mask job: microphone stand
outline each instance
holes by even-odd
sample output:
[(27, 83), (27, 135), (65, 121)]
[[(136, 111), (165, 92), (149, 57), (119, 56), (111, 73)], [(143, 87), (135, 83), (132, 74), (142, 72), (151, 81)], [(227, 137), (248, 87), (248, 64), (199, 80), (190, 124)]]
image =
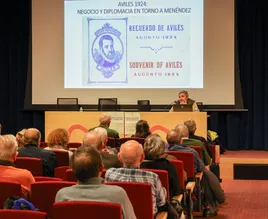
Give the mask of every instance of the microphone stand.
[(168, 112), (170, 110), (167, 111), (168, 108), (175, 103), (176, 103), (176, 101), (172, 101), (171, 103), (164, 108), (164, 112)]

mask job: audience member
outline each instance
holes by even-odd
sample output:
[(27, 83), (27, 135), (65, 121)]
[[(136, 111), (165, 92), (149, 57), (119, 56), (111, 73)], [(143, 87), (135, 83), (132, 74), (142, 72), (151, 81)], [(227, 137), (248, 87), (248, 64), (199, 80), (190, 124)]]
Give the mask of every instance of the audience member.
[(90, 146), (95, 148), (100, 152), (103, 162), (105, 170), (106, 169), (108, 169), (112, 167), (117, 168), (118, 168), (122, 166), (117, 156), (117, 155), (106, 153), (108, 152), (102, 151), (104, 146), (102, 140), (106, 134), (105, 132), (102, 132), (103, 135), (99, 135), (102, 133), (94, 131), (90, 131), (84, 135), (82, 146)]
[(123, 164), (123, 168), (111, 168), (106, 172), (105, 179), (107, 181), (113, 181), (117, 182), (121, 181), (128, 182), (144, 182), (152, 184), (153, 208), (154, 214), (156, 215), (159, 207), (164, 206), (166, 202), (166, 190), (162, 185), (160, 180), (157, 174), (147, 171), (140, 169), (140, 165), (144, 159), (144, 155), (142, 146), (136, 141), (131, 140), (121, 145), (120, 149), (120, 153), (118, 154), (119, 158)]
[(18, 143), (18, 147), (20, 148), (24, 146), (24, 134), (26, 130), (27, 129), (24, 129), (20, 130), (18, 133), (17, 131), (16, 138), (16, 139)]
[(103, 184), (104, 180), (100, 176), (103, 169), (102, 159), (99, 153), (95, 148), (88, 146), (80, 146), (72, 158), (72, 168), (74, 173), (78, 180), (78, 184), (70, 187), (63, 188), (59, 190), (55, 198), (55, 202), (70, 201), (77, 201), (81, 200), (96, 201), (117, 203), (122, 206), (123, 215), (124, 219), (135, 219), (136, 217), (131, 203), (125, 191), (121, 188), (117, 186), (107, 185)]
[[(111, 115), (107, 114), (104, 114), (100, 115), (99, 119), (100, 125), (97, 127), (101, 127), (105, 129), (106, 129), (108, 137), (114, 138), (115, 139), (115, 143), (116, 147), (119, 147), (120, 146), (120, 142), (119, 133), (115, 130), (109, 128), (112, 120)], [(92, 128), (88, 131), (94, 130), (96, 127)]]
[(133, 136), (132, 134), (132, 137), (145, 138), (146, 138), (151, 134), (149, 125), (148, 125), (147, 121), (143, 120), (139, 120), (136, 124), (136, 132)]
[(176, 168), (164, 157), (166, 157), (165, 148), (165, 143), (161, 138), (160, 136), (156, 134), (152, 134), (146, 138), (144, 145), (145, 160), (141, 163), (141, 168), (154, 169), (166, 170), (168, 173), (169, 181), (170, 197), (172, 197), (178, 195), (182, 193), (182, 191), (180, 187), (178, 176), (176, 170)]
[(207, 151), (210, 157), (212, 157), (212, 154), (209, 147), (207, 142), (205, 138), (204, 137), (195, 135), (195, 132), (197, 128), (196, 127), (196, 122), (193, 120), (192, 119), (184, 121), (184, 125), (186, 125), (188, 129), (189, 133), (189, 138), (192, 139), (200, 140), (206, 148)]
[(218, 203), (221, 204), (225, 202), (225, 196), (218, 179), (217, 178), (211, 171), (205, 169), (205, 167), (197, 152), (195, 150), (184, 145), (182, 145), (182, 140), (181, 135), (178, 130), (172, 130), (167, 133), (167, 141), (169, 144), (169, 150), (172, 151), (181, 151), (192, 152), (194, 156), (194, 166), (195, 172), (203, 172), (204, 174), (202, 180), (202, 185), (206, 199), (206, 200), (209, 205), (209, 209), (204, 210), (204, 215), (205, 217), (209, 217), (216, 216), (217, 214), (218, 207)]
[(17, 168), (15, 168), (14, 163), (18, 154), (17, 149), (18, 149), (18, 145), (15, 136), (11, 135), (0, 135), (0, 181), (7, 181), (21, 184), (22, 193), (22, 197), (28, 199), (30, 195), (31, 184), (35, 182), (35, 180), (33, 176), (28, 170)]
[(67, 145), (69, 141), (69, 136), (67, 130), (62, 128), (58, 128), (52, 131), (48, 134), (47, 141), (48, 147), (47, 147), (43, 149), (50, 150), (58, 150), (67, 151), (69, 154), (69, 158), (71, 158), (72, 154), (74, 153), (68, 150), (67, 149)]
[(52, 151), (46, 150), (39, 148), (41, 140), (41, 134), (38, 129), (32, 128), (30, 128), (25, 131), (24, 138), (25, 144), (23, 148), (19, 148), (18, 151), (19, 152), (18, 157), (26, 157), (41, 158), (43, 163), (43, 175), (46, 176), (54, 176), (54, 170), (57, 166), (56, 156), (54, 152)]
[(102, 143), (102, 151), (105, 152), (109, 153), (110, 154), (116, 154), (119, 152), (115, 149), (117, 148), (111, 148), (107, 146), (108, 138), (107, 132), (106, 129), (105, 129), (101, 127), (98, 127), (93, 130), (100, 136)]
[(202, 159), (204, 163), (206, 166), (211, 164), (212, 160), (207, 151), (205, 147), (201, 141), (194, 139), (190, 139), (189, 136), (189, 132), (187, 126), (183, 124), (177, 124), (174, 129), (178, 131), (179, 131), (180, 134), (182, 139), (182, 144), (186, 146), (197, 146), (201, 148), (202, 154)]

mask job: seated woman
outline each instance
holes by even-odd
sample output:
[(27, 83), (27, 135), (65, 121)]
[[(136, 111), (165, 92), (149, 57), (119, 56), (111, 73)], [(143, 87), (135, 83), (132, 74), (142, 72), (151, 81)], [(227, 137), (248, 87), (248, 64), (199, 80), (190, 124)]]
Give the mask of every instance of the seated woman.
[(146, 138), (144, 146), (145, 159), (141, 165), (141, 168), (153, 169), (166, 170), (168, 173), (169, 179), (170, 197), (172, 197), (178, 195), (182, 193), (182, 191), (180, 187), (178, 176), (176, 170), (176, 168), (164, 157), (166, 156), (165, 151), (165, 143), (158, 134), (153, 134)]
[(50, 150), (61, 150), (68, 151), (70, 159), (73, 153), (73, 152), (67, 150), (67, 145), (69, 141), (69, 136), (67, 130), (62, 128), (58, 128), (49, 133), (47, 140), (48, 147), (47, 147), (43, 149)]
[(24, 129), (20, 130), (18, 133), (17, 131), (16, 138), (18, 145), (19, 148), (24, 147), (24, 134), (26, 130), (27, 129)]
[(151, 134), (149, 125), (148, 125), (147, 121), (143, 120), (139, 120), (136, 124), (136, 133), (130, 137), (146, 138)]

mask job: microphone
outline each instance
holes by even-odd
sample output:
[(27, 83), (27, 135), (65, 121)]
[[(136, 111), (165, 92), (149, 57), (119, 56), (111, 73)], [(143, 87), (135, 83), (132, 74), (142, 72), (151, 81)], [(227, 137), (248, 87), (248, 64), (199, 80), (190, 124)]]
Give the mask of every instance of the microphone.
[(163, 111), (167, 112), (167, 109), (172, 105), (178, 101), (173, 101), (163, 109), (165, 110)]

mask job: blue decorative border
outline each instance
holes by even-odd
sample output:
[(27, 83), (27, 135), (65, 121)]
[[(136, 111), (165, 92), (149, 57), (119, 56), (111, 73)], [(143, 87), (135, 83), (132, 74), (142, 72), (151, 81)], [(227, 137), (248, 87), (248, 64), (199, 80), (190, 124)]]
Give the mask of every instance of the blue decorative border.
[[(87, 84), (104, 83), (110, 84), (114, 83), (118, 83), (127, 84), (128, 82), (128, 70), (127, 66), (128, 61), (127, 56), (128, 51), (127, 50), (128, 40), (127, 42), (128, 38), (127, 32), (128, 33), (127, 29), (128, 25), (128, 18), (118, 18), (106, 19), (102, 18), (98, 19), (91, 18), (87, 18), (88, 22), (88, 82)], [(126, 80), (124, 81), (114, 81), (110, 82), (104, 81), (91, 81), (90, 78), (90, 56), (93, 55), (89, 52), (90, 50), (89, 45), (90, 47), (89, 41), (90, 43), (90, 35), (89, 31), (90, 21), (92, 21), (93, 20), (125, 20), (126, 22), (126, 48), (125, 46), (126, 54), (125, 53), (126, 60)]]

